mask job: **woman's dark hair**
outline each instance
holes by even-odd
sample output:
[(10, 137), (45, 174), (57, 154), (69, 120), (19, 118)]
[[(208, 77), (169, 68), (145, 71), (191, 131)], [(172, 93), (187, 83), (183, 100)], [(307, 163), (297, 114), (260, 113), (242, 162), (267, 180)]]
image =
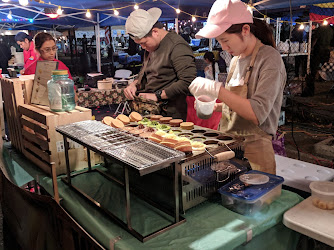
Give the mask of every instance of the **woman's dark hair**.
[(21, 41), (19, 42), (24, 42), (26, 38), (27, 40), (28, 38), (29, 42), (32, 41), (32, 37), (24, 32), (20, 32), (16, 34), (15, 39), (16, 42)]
[(42, 48), (43, 43), (50, 40), (55, 41), (53, 37), (48, 33), (41, 32), (37, 34), (36, 34), (34, 38), (35, 44), (35, 49), (40, 50), (41, 46)]
[(204, 59), (206, 59), (210, 62), (212, 66), (213, 80), (215, 80), (215, 58), (213, 52), (206, 52), (204, 55)]
[(233, 24), (230, 28), (226, 30), (226, 33), (235, 34), (240, 34), (244, 25), (247, 24), (250, 26), (250, 32), (262, 42), (263, 44), (271, 46), (275, 48), (276, 48), (275, 41), (274, 42), (273, 32), (268, 24), (261, 20), (254, 18), (253, 19), (253, 23)]

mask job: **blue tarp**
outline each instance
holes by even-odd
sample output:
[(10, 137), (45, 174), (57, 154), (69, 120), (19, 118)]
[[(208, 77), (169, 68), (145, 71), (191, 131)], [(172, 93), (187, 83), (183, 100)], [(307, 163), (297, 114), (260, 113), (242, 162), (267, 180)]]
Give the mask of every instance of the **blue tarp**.
[[(127, 16), (133, 11), (133, 6), (136, 2), (132, 0), (113, 0), (109, 1), (101, 0), (76, 0), (66, 1), (60, 0), (44, 1), (51, 4), (42, 4), (35, 1), (29, 1), (29, 5), (22, 9), (17, 0), (13, 0), (8, 3), (0, 3), (0, 29), (32, 29), (27, 26), (32, 24), (37, 28), (50, 27), (60, 25), (69, 25), (78, 27), (83, 26), (92, 26), (97, 20), (97, 12), (100, 16), (99, 21), (105, 20), (99, 26), (123, 25)], [(140, 8), (147, 9), (154, 7), (161, 8), (163, 12), (162, 17), (165, 20), (174, 20), (177, 16), (175, 10), (171, 7), (179, 8), (188, 13), (206, 17), (214, 1), (214, 0), (162, 0), (150, 1), (152, 0), (140, 4)], [(252, 2), (258, 10), (268, 10), (284, 8), (289, 8), (290, 4), (289, 0), (272, 0), (266, 1), (260, 0), (256, 0)], [(57, 8), (58, 5), (63, 8), (65, 15), (56, 19), (51, 19), (42, 14), (35, 16), (45, 8)], [(291, 0), (291, 7), (295, 8), (299, 6), (330, 2), (325, 0)], [(108, 15), (113, 15), (113, 8), (119, 8), (120, 17), (111, 17), (107, 19)], [(92, 16), (91, 20), (85, 17), (85, 12), (88, 8), (91, 10)], [(178, 19), (190, 19), (189, 15), (181, 13)], [(10, 9), (14, 19), (10, 20), (6, 17)], [(82, 13), (71, 17), (67, 16), (75, 13)], [(121, 8), (128, 5), (130, 7)], [(206, 20), (203, 17), (201, 20)], [(249, 2), (244, 0), (247, 4)]]

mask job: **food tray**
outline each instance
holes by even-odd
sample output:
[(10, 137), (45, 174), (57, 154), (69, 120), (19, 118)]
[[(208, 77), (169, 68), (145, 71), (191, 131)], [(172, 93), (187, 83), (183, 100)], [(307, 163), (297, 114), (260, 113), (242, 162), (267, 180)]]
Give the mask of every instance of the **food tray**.
[(141, 174), (146, 174), (162, 168), (167, 167), (173, 162), (177, 162), (186, 157), (184, 153), (144, 139), (142, 138), (131, 135), (97, 121), (85, 121), (83, 122), (79, 122), (57, 127), (56, 131), (79, 143), (83, 143), (84, 145), (114, 158), (140, 171)]
[[(225, 185), (218, 190), (222, 197), (222, 204), (226, 207), (238, 213), (245, 215), (252, 215), (266, 206), (281, 195), (281, 190), (284, 179), (282, 177), (266, 173), (254, 170), (245, 173), (248, 174), (261, 174), (265, 175), (269, 177), (269, 182), (265, 183), (265, 184), (245, 186), (243, 182), (241, 182), (239, 178)], [(240, 187), (240, 189), (233, 189), (236, 187)]]

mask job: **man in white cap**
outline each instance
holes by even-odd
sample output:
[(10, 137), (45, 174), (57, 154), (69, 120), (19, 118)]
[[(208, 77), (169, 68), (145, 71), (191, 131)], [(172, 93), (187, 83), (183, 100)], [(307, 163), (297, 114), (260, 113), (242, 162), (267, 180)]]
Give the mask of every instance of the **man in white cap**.
[(189, 87), (190, 91), (194, 96), (209, 95), (223, 102), (216, 105), (216, 111), (222, 111), (220, 127), (223, 132), (245, 137), (244, 145), (245, 155), (253, 169), (276, 174), (275, 156), (272, 144), (272, 139), (276, 134), (286, 79), (286, 71), (280, 53), (276, 50), (272, 31), (265, 22), (254, 18), (243, 2), (239, 0), (217, 0), (213, 5), (209, 14), (206, 26), (197, 33), (195, 37), (215, 38), (221, 45), (223, 49), (234, 56), (231, 62), (228, 76), (224, 87), (218, 82), (201, 78), (196, 78)]
[(187, 110), (186, 97), (189, 92), (188, 87), (192, 81), (196, 76), (196, 68), (193, 53), (191, 48), (182, 37), (175, 33), (166, 31), (161, 23), (158, 22), (162, 12), (159, 8), (152, 8), (146, 11), (142, 9), (134, 10), (128, 18), (125, 25), (126, 31), (130, 37), (145, 50), (143, 66), (139, 74), (137, 79), (124, 90), (125, 96), (132, 101), (136, 95), (147, 99), (159, 102), (163, 101), (167, 103), (163, 115), (186, 120)]

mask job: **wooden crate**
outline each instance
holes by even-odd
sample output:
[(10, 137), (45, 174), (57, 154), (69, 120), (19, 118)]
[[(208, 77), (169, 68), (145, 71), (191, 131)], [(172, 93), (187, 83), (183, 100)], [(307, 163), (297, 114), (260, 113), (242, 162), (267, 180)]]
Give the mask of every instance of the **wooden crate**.
[(8, 126), (10, 139), (12, 144), (18, 151), (22, 152), (22, 135), (18, 109), (19, 105), (30, 104), (31, 95), (33, 80), (27, 80), (23, 81), (18, 79), (11, 79), (1, 78), (1, 86), (4, 104), (6, 116), (7, 126)]
[[(52, 112), (49, 107), (38, 105), (27, 105), (25, 104), (18, 107), (21, 115), (22, 133), (22, 148), (23, 154), (47, 173), (52, 174), (52, 166), (55, 166), (56, 174), (57, 175), (66, 173), (66, 165), (63, 141), (63, 136), (54, 130), (58, 126), (85, 120), (90, 120), (92, 116), (90, 109), (84, 108), (77, 106), (74, 111), (64, 112)], [(87, 167), (86, 154), (83, 147), (76, 143), (69, 141), (70, 150), (69, 151), (69, 156), (71, 171), (78, 170)], [(95, 164), (93, 156), (92, 158), (92, 164)]]

